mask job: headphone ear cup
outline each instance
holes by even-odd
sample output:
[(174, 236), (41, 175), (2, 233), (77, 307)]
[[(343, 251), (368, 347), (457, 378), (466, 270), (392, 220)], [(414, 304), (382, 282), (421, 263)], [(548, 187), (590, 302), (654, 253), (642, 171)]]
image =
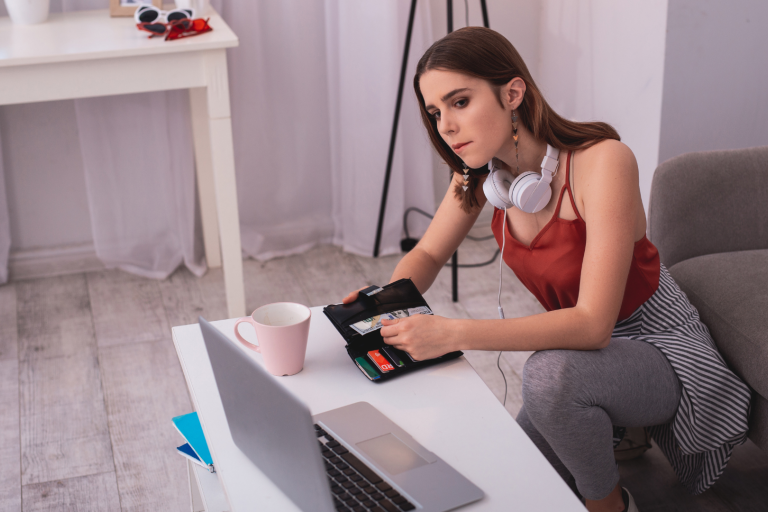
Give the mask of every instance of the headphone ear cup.
[(499, 209), (505, 209), (513, 206), (509, 200), (510, 194), (509, 188), (514, 180), (512, 174), (504, 170), (494, 169), (487, 177), (483, 185), (483, 190), (486, 197), (493, 206)]
[(541, 198), (534, 204), (527, 204), (529, 201), (541, 178), (540, 174), (533, 172), (524, 172), (512, 183), (509, 193), (509, 201), (517, 208), (527, 213), (535, 213), (539, 211), (548, 204), (551, 197), (551, 187), (546, 187)]

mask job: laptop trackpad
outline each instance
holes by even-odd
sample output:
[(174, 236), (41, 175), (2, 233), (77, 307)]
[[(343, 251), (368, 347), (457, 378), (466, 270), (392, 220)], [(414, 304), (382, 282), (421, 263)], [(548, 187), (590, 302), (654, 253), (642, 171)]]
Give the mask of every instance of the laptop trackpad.
[(356, 446), (374, 462), (391, 475), (395, 475), (429, 464), (429, 462), (423, 458), (397, 438), (394, 434), (389, 433), (381, 436), (357, 443)]

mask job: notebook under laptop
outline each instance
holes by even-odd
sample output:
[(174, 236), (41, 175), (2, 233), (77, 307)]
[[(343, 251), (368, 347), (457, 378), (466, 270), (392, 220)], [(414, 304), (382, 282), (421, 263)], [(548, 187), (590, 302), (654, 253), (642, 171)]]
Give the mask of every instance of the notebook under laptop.
[(312, 416), (307, 406), (282, 386), (258, 364), (246, 355), (235, 343), (200, 316), (199, 322), (232, 436), (236, 445), (256, 465), (302, 510), (328, 512), (336, 510), (403, 511), (414, 510), (444, 512), (481, 499), (485, 493), (440, 458), (427, 450), (402, 429), (367, 402), (360, 402)]

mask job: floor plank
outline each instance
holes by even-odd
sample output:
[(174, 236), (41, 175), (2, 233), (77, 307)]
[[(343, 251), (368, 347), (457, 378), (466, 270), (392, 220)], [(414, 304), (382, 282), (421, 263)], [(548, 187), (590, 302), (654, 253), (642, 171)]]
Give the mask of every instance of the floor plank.
[(506, 378), (506, 391), (507, 395), (505, 409), (515, 418), (522, 405), (522, 380), (512, 369), (506, 360), (502, 357), (500, 361), (500, 366), (504, 374), (503, 378), (497, 366), (497, 359), (500, 352), (478, 351), (464, 351), (465, 356), (475, 370), (501, 403), (503, 403), (505, 391), (505, 385), (504, 378)]
[(113, 471), (113, 464), (87, 290), (84, 275), (54, 277), (17, 283), (18, 315), (20, 355), (19, 365), (21, 464), (22, 485), (32, 484)]
[(264, 262), (253, 260), (244, 260), (243, 265), (245, 290), (246, 298), (246, 313), (250, 314), (259, 307), (275, 302), (292, 302), (309, 305), (310, 299), (296, 277), (289, 269), (294, 265), (305, 263), (293, 257), (285, 258), (278, 258)]
[(19, 425), (19, 393), (18, 360), (14, 359), (0, 360), (0, 462), (0, 511), (21, 510), (21, 468), (20, 453), (21, 449)]
[(91, 347), (95, 348), (90, 302), (83, 273), (20, 282), (16, 283), (19, 360), (25, 360), (32, 357), (62, 357), (80, 353), (86, 348)]
[(0, 510), (19, 510), (21, 506), (21, 476), (19, 416), (18, 340), (16, 290), (14, 282), (0, 286), (0, 462)]
[(293, 274), (307, 296), (309, 307), (338, 303), (351, 291), (366, 286), (366, 276), (361, 275), (358, 271), (353, 256), (342, 251), (338, 247), (327, 245), (322, 245), (314, 248), (301, 255), (285, 258), (289, 271)]
[(14, 283), (11, 283), (0, 286), (0, 361), (7, 360), (18, 360), (18, 337), (16, 288)]
[(185, 268), (181, 267), (168, 278), (158, 283), (169, 326), (187, 325), (198, 321), (198, 316), (203, 316), (206, 320), (213, 321), (227, 318), (226, 302), (222, 269), (209, 269), (204, 276), (198, 278)]
[(121, 512), (120, 503), (118, 497), (114, 471), (90, 475), (57, 480), (29, 485), (25, 485), (23, 489), (24, 496), (23, 507), (23, 512), (73, 511), (82, 512)]
[(363, 280), (357, 288), (373, 285), (382, 286), (388, 284), (397, 265), (402, 258), (404, 254), (396, 254), (376, 258), (357, 255), (352, 255), (352, 261), (359, 275), (363, 276)]
[(100, 348), (100, 361), (119, 492), (123, 511), (157, 510), (186, 512), (190, 507), (185, 459), (174, 452), (176, 447), (184, 443), (172, 424), (171, 417), (193, 411), (180, 365), (170, 338), (156, 341), (126, 344)]
[(711, 489), (723, 502), (731, 504), (734, 509), (740, 512), (763, 512), (768, 509), (768, 454), (749, 440), (743, 445), (736, 447), (724, 473)]
[(86, 273), (92, 309), (94, 327), (98, 346), (108, 346), (118, 344), (157, 340), (168, 336), (170, 327), (166, 318), (158, 281), (139, 277), (117, 270)]
[[(658, 446), (653, 442), (653, 448), (639, 458), (619, 463), (622, 484), (632, 492), (639, 510), (646, 512), (669, 512), (685, 510), (707, 512), (739, 512), (764, 511), (768, 502), (768, 457), (749, 441), (747, 445), (736, 447), (732, 458), (722, 476), (709, 490), (698, 496), (691, 496), (679, 482), (674, 472)], [(756, 465), (761, 467), (745, 469), (748, 465)]]

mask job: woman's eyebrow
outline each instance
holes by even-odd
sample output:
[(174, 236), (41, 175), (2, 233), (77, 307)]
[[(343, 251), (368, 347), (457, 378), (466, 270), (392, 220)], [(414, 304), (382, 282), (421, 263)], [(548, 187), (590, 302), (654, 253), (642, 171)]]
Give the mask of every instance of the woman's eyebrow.
[[(454, 89), (445, 95), (441, 98), (441, 101), (444, 102), (448, 101), (450, 98), (459, 93), (466, 91), (470, 89), (465, 87), (465, 88)], [(435, 106), (430, 104), (425, 107), (425, 110), (436, 108)]]

